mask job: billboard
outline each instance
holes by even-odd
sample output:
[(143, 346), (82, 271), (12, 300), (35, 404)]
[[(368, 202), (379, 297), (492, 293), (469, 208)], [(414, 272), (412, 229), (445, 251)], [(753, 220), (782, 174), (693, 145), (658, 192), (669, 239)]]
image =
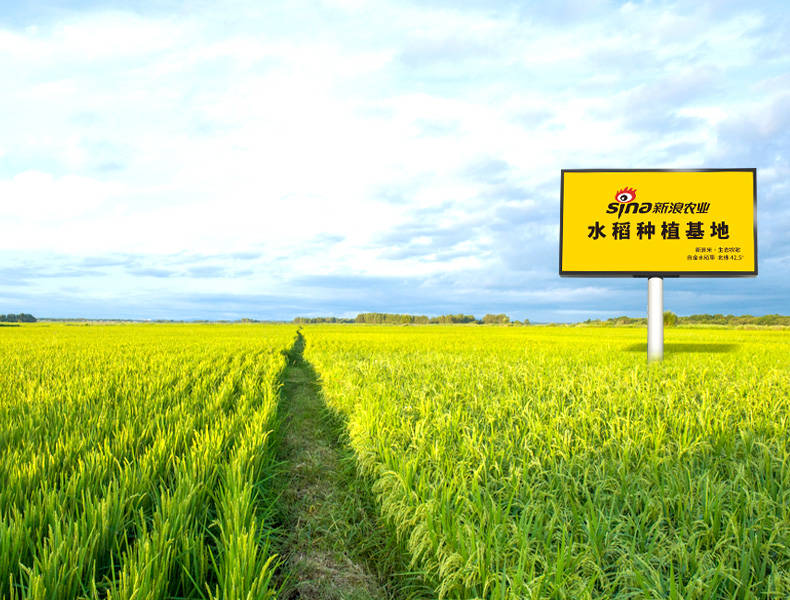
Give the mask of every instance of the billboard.
[(679, 170), (659, 169), (630, 170), (567, 169), (561, 171), (560, 252), (560, 275), (588, 277), (732, 277), (757, 275), (756, 194), (756, 169), (747, 168)]

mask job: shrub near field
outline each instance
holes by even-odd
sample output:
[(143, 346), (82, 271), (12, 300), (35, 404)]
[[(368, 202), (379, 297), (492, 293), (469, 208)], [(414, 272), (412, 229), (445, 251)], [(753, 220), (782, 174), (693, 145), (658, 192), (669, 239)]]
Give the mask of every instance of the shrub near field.
[(177, 597), (272, 598), (271, 581), (273, 568), (262, 501), (273, 458), (267, 440), (273, 421), (285, 358), (281, 352), (293, 343), (294, 328), (265, 326), (155, 325), (89, 326), (35, 325), (0, 331), (0, 598), (156, 598)]
[(755, 332), (695, 329), (667, 331), (667, 360), (650, 368), (645, 364), (645, 330), (569, 328), (413, 328), (307, 326), (307, 356), (321, 376), (328, 403), (346, 416), (352, 444), (363, 469), (375, 479), (381, 512), (410, 550), (414, 565), (443, 598), (671, 598), (790, 598), (790, 335), (786, 332)]

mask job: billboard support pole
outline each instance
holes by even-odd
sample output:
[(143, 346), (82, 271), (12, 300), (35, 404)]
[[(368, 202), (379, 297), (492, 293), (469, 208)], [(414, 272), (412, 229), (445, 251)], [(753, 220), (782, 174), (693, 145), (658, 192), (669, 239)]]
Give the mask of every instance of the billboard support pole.
[(663, 359), (664, 341), (663, 304), (663, 277), (648, 277), (648, 300), (647, 323), (648, 330), (647, 343), (647, 357), (649, 363), (661, 361)]

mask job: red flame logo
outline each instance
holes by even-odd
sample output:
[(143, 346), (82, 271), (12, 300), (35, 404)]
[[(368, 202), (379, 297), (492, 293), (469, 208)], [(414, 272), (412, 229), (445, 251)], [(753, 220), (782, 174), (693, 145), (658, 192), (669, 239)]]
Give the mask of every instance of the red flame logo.
[(621, 203), (625, 204), (630, 202), (634, 200), (636, 196), (636, 192), (635, 188), (624, 187), (618, 191), (615, 195), (616, 200)]

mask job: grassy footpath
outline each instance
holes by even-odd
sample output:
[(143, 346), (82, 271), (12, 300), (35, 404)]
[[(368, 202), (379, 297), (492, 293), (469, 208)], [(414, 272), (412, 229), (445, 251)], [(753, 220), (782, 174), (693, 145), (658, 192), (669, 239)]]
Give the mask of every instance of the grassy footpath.
[(279, 410), (280, 422), (279, 459), (282, 463), (280, 508), (281, 536), (278, 549), (285, 562), (285, 579), (280, 598), (328, 600), (342, 599), (359, 600), (415, 597), (414, 591), (404, 590), (402, 580), (409, 581), (409, 576), (400, 577), (396, 594), (392, 565), (402, 564), (398, 550), (393, 547), (388, 532), (379, 528), (375, 504), (369, 486), (357, 476), (355, 457), (348, 445), (345, 427), (325, 406), (316, 374), (311, 365), (301, 358), (304, 341), (301, 337), (292, 351), (290, 363), (285, 374), (285, 387)]

